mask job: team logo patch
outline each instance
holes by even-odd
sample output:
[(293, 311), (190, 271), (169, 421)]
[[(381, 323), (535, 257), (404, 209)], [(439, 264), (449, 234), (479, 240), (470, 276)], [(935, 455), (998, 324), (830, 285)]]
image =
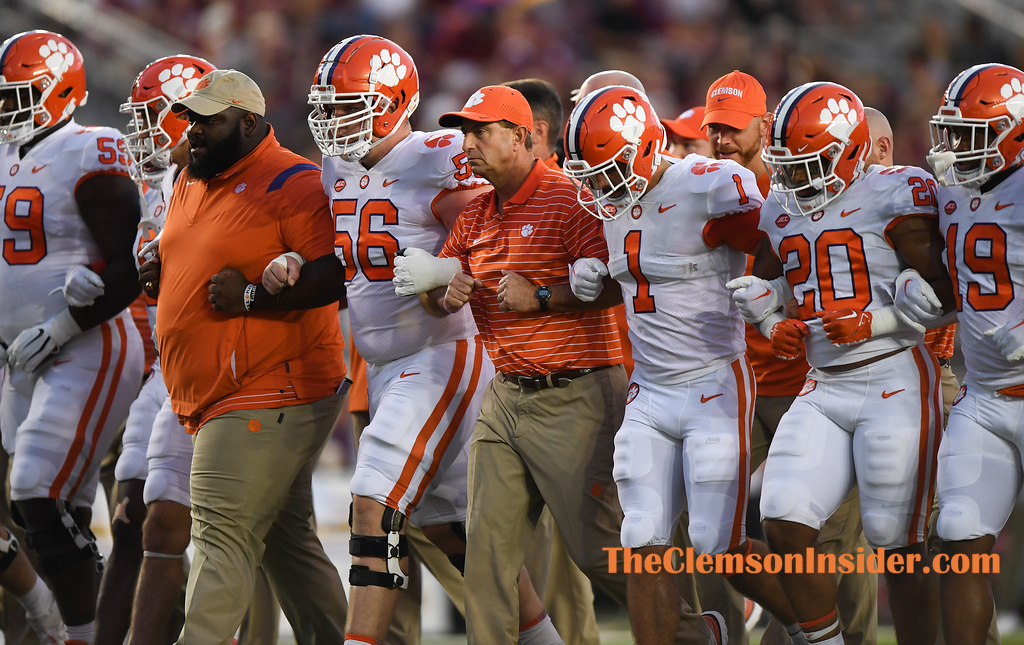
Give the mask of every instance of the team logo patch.
[(521, 232), (521, 237), (528, 237), (534, 232), (534, 228), (531, 224), (527, 224), (522, 227)]
[(639, 205), (634, 205), (631, 210), (631, 217), (634, 219), (639, 219), (642, 213), (642, 207)]
[(339, 179), (334, 183), (334, 188), (335, 192), (340, 192), (345, 189), (346, 183), (345, 179)]
[(607, 204), (602, 207), (607, 216), (614, 216), (617, 212), (617, 207), (611, 204)]
[(639, 393), (641, 387), (636, 383), (634, 382), (629, 385), (626, 403), (627, 405), (633, 401)]
[(782, 214), (775, 221), (776, 225), (780, 228), (784, 228), (790, 221), (790, 217), (786, 214)]
[(238, 194), (242, 192), (246, 189), (247, 185), (247, 184), (243, 182), (244, 183), (240, 183), (235, 187), (234, 191), (237, 195)]
[(612, 109), (613, 114), (610, 118), (609, 127), (614, 131), (620, 133), (625, 140), (631, 143), (638, 143), (645, 126), (647, 120), (644, 108), (627, 99), (621, 104), (613, 104)]
[(255, 419), (251, 419), (248, 423), (248, 428), (250, 432), (257, 432), (261, 430), (262, 426), (261, 422)]
[(816, 389), (816, 380), (812, 379), (807, 379), (801, 390), (797, 396), (803, 396), (812, 392)]
[(437, 134), (430, 137), (424, 142), (425, 146), (430, 148), (445, 147), (452, 145), (452, 141), (455, 137), (455, 135), (451, 133), (446, 133), (442, 134)]
[(13, 176), (17, 173), (19, 169), (19, 164), (15, 164), (11, 167), (10, 171), (10, 175)]
[(965, 396), (967, 392), (966, 385), (963, 385), (954, 399), (952, 403), (953, 406), (957, 405)]
[(360, 178), (359, 182), (359, 186), (364, 189), (368, 186), (369, 182), (369, 177), (368, 175), (364, 175)]
[(970, 205), (970, 209), (972, 212), (977, 210), (980, 206), (981, 201), (980, 197), (976, 197), (971, 200)]
[(953, 200), (951, 200), (945, 204), (944, 210), (946, 214), (953, 214), (957, 208), (957, 203)]
[(165, 95), (179, 99), (194, 91), (201, 78), (194, 78), (198, 70), (193, 66), (186, 67), (180, 63), (176, 63), (169, 69), (164, 69), (159, 73), (158, 78), (161, 84), (161, 90)]
[(371, 86), (374, 80), (389, 87), (393, 87), (397, 85), (399, 81), (405, 78), (408, 72), (408, 67), (401, 60), (400, 55), (396, 52), (391, 52), (386, 49), (382, 49), (379, 55), (377, 53), (373, 55), (370, 62), (371, 70)]
[(813, 213), (811, 217), (811, 220), (816, 222), (822, 219), (824, 212), (822, 211), (818, 211), (814, 213)]

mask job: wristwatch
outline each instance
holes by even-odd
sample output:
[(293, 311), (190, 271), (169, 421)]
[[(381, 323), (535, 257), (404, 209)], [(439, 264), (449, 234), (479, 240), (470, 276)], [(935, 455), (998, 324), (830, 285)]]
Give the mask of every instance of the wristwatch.
[(536, 291), (536, 297), (540, 305), (540, 311), (549, 311), (548, 301), (552, 293), (549, 287), (543, 286), (539, 286)]

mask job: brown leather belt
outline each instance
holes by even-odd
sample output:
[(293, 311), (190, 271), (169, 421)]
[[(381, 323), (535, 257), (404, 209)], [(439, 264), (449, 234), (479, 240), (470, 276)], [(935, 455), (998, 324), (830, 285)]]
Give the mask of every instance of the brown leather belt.
[(539, 390), (556, 387), (560, 388), (567, 387), (574, 379), (612, 367), (611, 364), (597, 367), (556, 372), (544, 375), (522, 375), (501, 373), (502, 379), (506, 382), (518, 385), (522, 388)]

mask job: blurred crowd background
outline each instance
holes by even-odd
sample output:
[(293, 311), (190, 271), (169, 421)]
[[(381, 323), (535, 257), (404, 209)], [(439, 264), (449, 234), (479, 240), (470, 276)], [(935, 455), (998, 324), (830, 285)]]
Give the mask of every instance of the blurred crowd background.
[[(319, 162), (320, 156), (306, 128), (306, 96), (320, 58), (333, 44), (350, 35), (372, 32), (395, 40), (414, 57), (420, 75), (422, 103), (412, 122), (415, 129), (434, 130), (440, 113), (460, 107), (479, 86), (537, 76), (555, 84), (568, 107), (570, 92), (592, 72), (612, 68), (628, 70), (641, 78), (660, 116), (670, 118), (703, 101), (710, 82), (736, 68), (752, 74), (765, 86), (771, 110), (786, 91), (809, 80), (831, 80), (851, 87), (866, 104), (882, 110), (894, 124), (896, 163), (922, 166), (929, 145), (928, 122), (950, 80), (961, 70), (981, 62), (1004, 62), (1024, 68), (1024, 0), (203, 0), (0, 0), (0, 40), (26, 29), (51, 28), (71, 38), (85, 54), (91, 100), (75, 117), (83, 123), (124, 126), (126, 118), (117, 111), (138, 71), (155, 58), (176, 53), (201, 54), (219, 67), (240, 69), (257, 80), (268, 100), (268, 117), (283, 144)], [(998, 541), (1005, 572), (1022, 570), (1018, 545), (1024, 542), (1024, 521), (1017, 513)], [(995, 579), (998, 602), (1003, 609), (1024, 614), (1024, 591), (1020, 575), (1005, 573)]]

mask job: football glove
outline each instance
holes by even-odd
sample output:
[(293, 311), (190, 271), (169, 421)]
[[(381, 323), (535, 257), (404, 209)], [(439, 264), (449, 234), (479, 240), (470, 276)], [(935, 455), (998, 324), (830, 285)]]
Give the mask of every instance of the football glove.
[(897, 308), (890, 306), (868, 312), (847, 308), (815, 312), (815, 316), (822, 319), (824, 330), (828, 339), (835, 345), (842, 346), (858, 344), (872, 338), (914, 328), (895, 313)]
[(929, 283), (914, 269), (906, 269), (899, 275), (895, 284), (896, 293), (894, 299), (895, 313), (906, 324), (919, 332), (924, 333), (927, 329), (939, 326), (943, 318), (943, 310), (941, 302)]
[(576, 298), (583, 302), (592, 302), (600, 295), (603, 289), (603, 277), (610, 275), (606, 265), (601, 260), (594, 258), (582, 258), (569, 265), (569, 278), (571, 290)]
[(991, 337), (998, 348), (1005, 358), (1010, 361), (1017, 361), (1024, 357), (1024, 321), (1012, 323), (1007, 323), (983, 332), (984, 336)]
[(448, 285), (453, 277), (462, 272), (462, 264), (458, 258), (439, 258), (424, 250), (412, 247), (408, 247), (399, 251), (395, 256), (393, 283), (396, 295), (403, 296), (410, 296), (430, 291), (435, 288)]
[(62, 345), (82, 331), (68, 309), (64, 309), (41, 324), (27, 328), (18, 335), (8, 348), (9, 362), (15, 368), (30, 372), (36, 371), (48, 357), (60, 349)]
[(96, 298), (104, 294), (105, 286), (100, 276), (85, 265), (77, 265), (70, 268), (66, 274), (64, 287), (55, 289), (49, 293), (52, 294), (62, 290), (66, 302), (71, 306), (84, 307), (93, 305)]
[(755, 276), (741, 276), (726, 283), (725, 287), (733, 291), (732, 298), (744, 320), (748, 323), (756, 325), (783, 306), (786, 300), (792, 297), (792, 293), (787, 281), (784, 277), (769, 281), (764, 280)]
[(803, 321), (789, 318), (774, 323), (770, 330), (771, 347), (776, 357), (786, 360), (793, 360), (798, 358), (804, 350), (803, 343), (804, 339), (810, 332), (808, 327)]

